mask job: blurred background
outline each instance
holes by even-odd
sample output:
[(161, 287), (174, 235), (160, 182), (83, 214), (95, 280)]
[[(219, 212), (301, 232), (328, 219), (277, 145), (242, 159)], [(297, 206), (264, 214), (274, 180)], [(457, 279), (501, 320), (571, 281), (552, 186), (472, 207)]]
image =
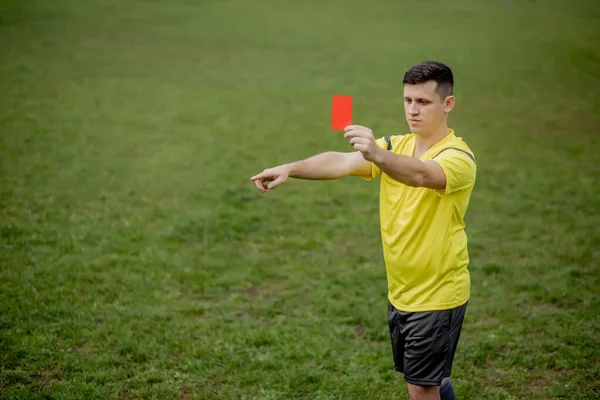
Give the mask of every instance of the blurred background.
[(231, 0), (86, 0), (0, 0), (0, 397), (4, 399), (407, 399), (402, 377), (394, 371), (387, 326), (386, 283), (378, 222), (378, 183), (351, 177), (329, 182), (290, 181), (272, 193), (260, 194), (248, 179), (265, 168), (330, 150), (352, 151), (340, 133), (330, 130), (331, 96), (335, 93), (354, 96), (354, 122), (372, 128), (377, 137), (408, 133), (403, 111), (402, 76), (409, 67), (424, 60), (440, 60), (454, 69), (457, 103), (449, 124), (471, 146), (478, 160), (478, 178), (466, 218), (471, 260), (472, 294), (452, 376), (458, 399), (592, 399), (600, 397), (600, 3), (590, 0), (321, 1)]

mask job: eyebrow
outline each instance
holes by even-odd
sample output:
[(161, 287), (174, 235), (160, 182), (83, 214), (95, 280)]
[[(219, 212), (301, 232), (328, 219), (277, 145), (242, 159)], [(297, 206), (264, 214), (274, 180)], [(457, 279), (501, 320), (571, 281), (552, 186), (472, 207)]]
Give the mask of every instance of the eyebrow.
[[(429, 102), (433, 101), (431, 99), (420, 97), (415, 98), (413, 99), (415, 100), (418, 101), (424, 101)], [(410, 96), (404, 96), (404, 99), (409, 99), (413, 100)]]

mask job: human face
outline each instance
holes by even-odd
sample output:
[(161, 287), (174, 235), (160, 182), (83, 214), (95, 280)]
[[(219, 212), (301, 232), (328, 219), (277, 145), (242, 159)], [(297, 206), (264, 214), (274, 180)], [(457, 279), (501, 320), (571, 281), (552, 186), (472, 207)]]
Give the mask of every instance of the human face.
[(436, 92), (437, 82), (433, 81), (426, 81), (428, 82), (413, 85), (409, 84), (404, 84), (404, 105), (406, 118), (412, 133), (423, 134), (435, 134), (439, 129), (447, 124), (447, 114), (451, 111), (454, 106), (455, 101), (454, 96), (449, 96), (444, 99)]

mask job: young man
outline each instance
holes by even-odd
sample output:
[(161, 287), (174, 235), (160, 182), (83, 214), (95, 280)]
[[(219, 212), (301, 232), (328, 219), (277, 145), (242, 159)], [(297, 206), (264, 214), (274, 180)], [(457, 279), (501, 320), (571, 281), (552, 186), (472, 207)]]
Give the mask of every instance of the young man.
[(447, 118), (455, 103), (452, 72), (445, 64), (430, 61), (414, 65), (404, 76), (404, 107), (411, 134), (376, 139), (370, 129), (356, 125), (346, 126), (344, 136), (357, 151), (348, 153), (325, 152), (304, 160), (267, 169), (251, 178), (262, 193), (271, 190), (285, 182), (288, 177), (318, 180), (335, 179), (350, 175), (362, 177), (369, 181), (380, 174), (380, 219), (388, 285), (388, 319), (395, 369), (404, 374), (410, 398), (414, 400), (437, 399), (454, 399), (454, 392), (449, 378), (470, 292), (470, 278), (467, 268), (469, 260), (464, 220), (476, 176), (475, 157), (466, 143), (447, 127)]

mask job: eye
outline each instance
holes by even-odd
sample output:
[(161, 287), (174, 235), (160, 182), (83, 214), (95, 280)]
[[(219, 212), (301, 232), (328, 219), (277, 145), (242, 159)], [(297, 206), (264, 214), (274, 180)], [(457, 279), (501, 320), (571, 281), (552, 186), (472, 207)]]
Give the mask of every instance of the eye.
[(405, 98), (405, 102), (409, 104), (413, 101), (409, 98)]
[(427, 100), (423, 100), (423, 99), (419, 101), (420, 103), (421, 104), (425, 105), (429, 103)]

